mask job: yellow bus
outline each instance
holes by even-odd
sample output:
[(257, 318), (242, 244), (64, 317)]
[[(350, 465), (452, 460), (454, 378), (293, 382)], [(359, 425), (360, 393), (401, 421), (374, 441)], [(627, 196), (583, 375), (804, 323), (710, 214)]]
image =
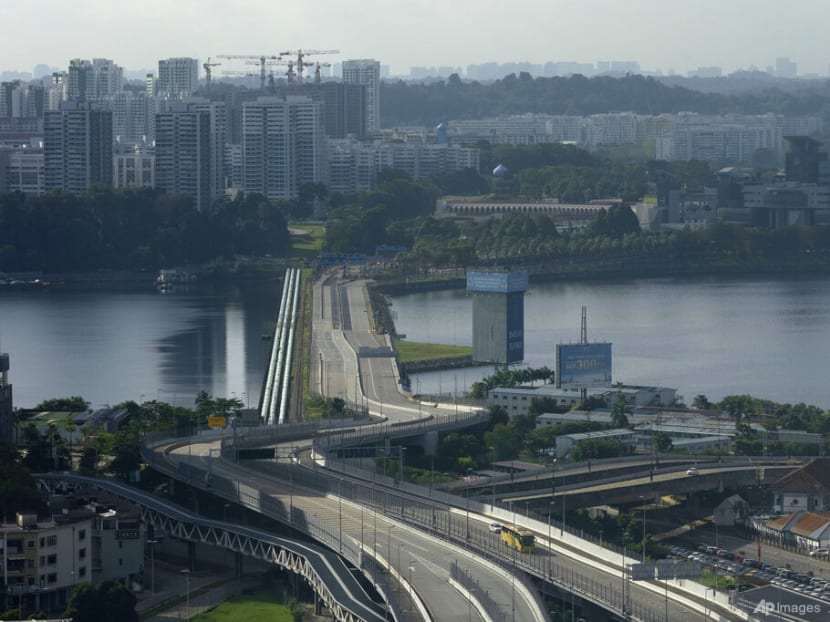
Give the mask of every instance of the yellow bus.
[(533, 551), (535, 540), (533, 533), (521, 527), (510, 524), (501, 525), (501, 537), (505, 544), (514, 548), (518, 551), (524, 553), (529, 553)]

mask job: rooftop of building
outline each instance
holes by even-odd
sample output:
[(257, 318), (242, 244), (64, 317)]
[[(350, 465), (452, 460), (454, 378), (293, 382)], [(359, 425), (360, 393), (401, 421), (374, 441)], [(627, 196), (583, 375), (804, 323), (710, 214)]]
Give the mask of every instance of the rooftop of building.
[(830, 494), (830, 458), (824, 457), (815, 459), (798, 469), (786, 475), (770, 486), (773, 492), (818, 494), (823, 495)]

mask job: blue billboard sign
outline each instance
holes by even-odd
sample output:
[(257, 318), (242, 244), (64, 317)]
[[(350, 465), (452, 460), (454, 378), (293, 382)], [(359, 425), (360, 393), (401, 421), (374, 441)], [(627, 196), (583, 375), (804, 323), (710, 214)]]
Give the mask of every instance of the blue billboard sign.
[(556, 346), (557, 387), (571, 389), (609, 386), (612, 382), (612, 362), (611, 343), (590, 343), (586, 344), (560, 344)]

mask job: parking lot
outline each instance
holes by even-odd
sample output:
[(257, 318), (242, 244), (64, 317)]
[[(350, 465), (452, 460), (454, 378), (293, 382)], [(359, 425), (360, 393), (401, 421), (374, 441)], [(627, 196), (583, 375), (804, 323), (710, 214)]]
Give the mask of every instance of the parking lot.
[[(705, 527), (683, 538), (681, 543), (667, 544), (674, 558), (699, 561), (704, 566), (759, 587), (770, 587), (777, 595), (777, 602), (798, 597), (805, 597), (814, 606), (805, 610), (812, 611), (820, 604), (819, 610), (827, 612), (830, 608), (830, 564), (826, 556), (808, 556), (746, 539), (733, 532), (717, 533), (713, 527)], [(765, 594), (753, 589), (744, 594)]]

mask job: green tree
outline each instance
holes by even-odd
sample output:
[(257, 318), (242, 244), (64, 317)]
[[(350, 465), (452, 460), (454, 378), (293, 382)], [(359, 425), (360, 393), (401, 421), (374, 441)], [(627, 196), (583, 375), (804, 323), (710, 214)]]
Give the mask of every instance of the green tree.
[(662, 432), (658, 432), (653, 435), (652, 441), (655, 449), (658, 454), (666, 453), (672, 449), (673, 442), (669, 434)]
[(31, 476), (31, 471), (22, 464), (18, 451), (12, 445), (0, 444), (0, 516), (8, 517), (13, 516), (15, 512), (24, 509), (38, 510), (42, 508), (43, 503), (38, 493), (37, 484)]
[(115, 434), (113, 440), (112, 452), (113, 458), (109, 466), (109, 470), (123, 479), (128, 479), (130, 473), (139, 469), (142, 462), (140, 447), (140, 440), (138, 430), (138, 426), (133, 426)]
[(706, 410), (711, 408), (712, 404), (705, 395), (701, 394), (697, 394), (693, 399), (692, 406), (696, 409)]
[(63, 616), (71, 619), (75, 622), (99, 622), (103, 620), (118, 620), (122, 622), (138, 622), (139, 618), (135, 610), (136, 598), (123, 584), (115, 580), (109, 579), (95, 586), (85, 583), (78, 585), (74, 590)]
[(629, 421), (626, 413), (628, 409), (625, 397), (622, 393), (618, 392), (615, 397), (610, 420), (612, 427), (617, 428), (624, 428), (629, 426)]

